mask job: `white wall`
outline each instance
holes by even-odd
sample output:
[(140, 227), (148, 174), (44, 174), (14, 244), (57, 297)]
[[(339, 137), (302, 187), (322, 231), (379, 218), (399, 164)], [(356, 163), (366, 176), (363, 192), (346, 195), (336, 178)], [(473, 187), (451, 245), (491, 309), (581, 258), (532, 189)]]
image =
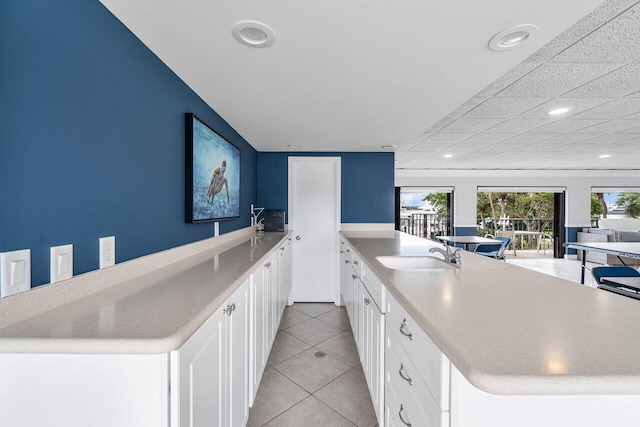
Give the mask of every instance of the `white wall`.
[(591, 170), (405, 170), (397, 169), (395, 173), (395, 186), (405, 187), (416, 186), (427, 187), (432, 186), (441, 187), (454, 186), (454, 215), (453, 224), (457, 227), (474, 227), (476, 223), (476, 195), (478, 187), (521, 187), (526, 190), (531, 186), (533, 191), (539, 191), (540, 187), (566, 191), (566, 200), (565, 225), (571, 227), (588, 227), (590, 223), (590, 195), (592, 187), (610, 187), (619, 192), (625, 187), (640, 187), (640, 170), (611, 171)]

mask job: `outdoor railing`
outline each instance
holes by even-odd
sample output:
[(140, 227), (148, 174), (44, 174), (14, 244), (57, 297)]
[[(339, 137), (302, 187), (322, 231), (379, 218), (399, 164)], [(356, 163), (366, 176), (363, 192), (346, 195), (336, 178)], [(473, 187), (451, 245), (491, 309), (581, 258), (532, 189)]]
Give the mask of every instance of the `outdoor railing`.
[(415, 236), (432, 239), (437, 235), (450, 235), (451, 233), (446, 221), (440, 218), (435, 214), (420, 214), (414, 213), (407, 216), (402, 216), (400, 220), (400, 231), (402, 231)]
[[(548, 236), (554, 236), (554, 220), (547, 218), (509, 218), (499, 221), (496, 228), (492, 219), (487, 218), (484, 222), (484, 228), (479, 224), (478, 231), (478, 235), (483, 236), (486, 234), (496, 235), (495, 229), (502, 230), (531, 231), (543, 233)], [(536, 249), (539, 236), (527, 235), (517, 235), (515, 243), (517, 248), (524, 249)], [(547, 240), (541, 242), (541, 245), (545, 245), (550, 248), (553, 244)]]

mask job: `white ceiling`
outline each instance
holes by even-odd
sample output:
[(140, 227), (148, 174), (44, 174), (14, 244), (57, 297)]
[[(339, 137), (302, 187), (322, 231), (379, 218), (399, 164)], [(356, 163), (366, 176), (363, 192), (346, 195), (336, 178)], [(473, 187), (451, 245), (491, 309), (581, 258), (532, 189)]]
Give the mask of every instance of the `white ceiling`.
[[(406, 0), (400, 3), (380, 0), (307, 2), (246, 0), (239, 1), (100, 0), (120, 20), (201, 97), (259, 151), (290, 151), (286, 144), (301, 144), (303, 151), (381, 151), (381, 145), (395, 144), (398, 169), (638, 169), (640, 138), (640, 1), (620, 0), (586, 0), (516, 2), (505, 0), (467, 0), (430, 2)], [(538, 37), (517, 50), (494, 52), (487, 48), (488, 40), (500, 30), (523, 23), (533, 23), (542, 28)], [(262, 50), (241, 45), (231, 36), (232, 25), (241, 20), (257, 20), (273, 28), (276, 43)], [(558, 105), (574, 107), (563, 118), (551, 118), (547, 111)], [(609, 159), (598, 159), (599, 154), (612, 154)]]

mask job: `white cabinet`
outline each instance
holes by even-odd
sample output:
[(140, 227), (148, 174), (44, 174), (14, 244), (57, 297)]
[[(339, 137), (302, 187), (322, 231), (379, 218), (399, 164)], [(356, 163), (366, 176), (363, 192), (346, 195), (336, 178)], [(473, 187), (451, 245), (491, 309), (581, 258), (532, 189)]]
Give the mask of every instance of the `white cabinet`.
[(247, 280), (234, 293), (221, 308), (214, 313), (178, 350), (171, 352), (171, 373), (172, 425), (181, 426), (207, 426), (211, 425), (244, 426), (248, 419), (248, 400), (249, 372), (248, 368), (249, 310), (249, 284)]
[(362, 345), (361, 356), (363, 369), (372, 400), (373, 405), (378, 419), (382, 419), (384, 400), (384, 337), (385, 329), (384, 325), (385, 317), (380, 310), (364, 285), (361, 283), (362, 297), (361, 309), (363, 322), (361, 340)]
[(366, 380), (378, 420), (383, 420), (384, 401), (384, 316), (372, 297), (363, 280), (364, 271), (362, 262), (345, 241), (340, 248), (340, 286), (342, 297), (346, 307), (356, 345)]

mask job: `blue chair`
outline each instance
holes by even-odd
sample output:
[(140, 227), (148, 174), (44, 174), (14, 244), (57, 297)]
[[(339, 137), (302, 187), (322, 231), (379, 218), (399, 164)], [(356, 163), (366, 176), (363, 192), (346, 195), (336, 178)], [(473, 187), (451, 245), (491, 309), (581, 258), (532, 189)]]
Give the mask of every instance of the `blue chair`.
[(624, 266), (600, 266), (598, 267), (594, 267), (591, 271), (592, 274), (598, 285), (599, 284), (604, 284), (601, 280), (602, 277), (640, 277), (640, 272), (632, 267)]
[(478, 244), (473, 251), (477, 254), (493, 258), (502, 260), (506, 262), (504, 252), (508, 246), (510, 242), (510, 238), (506, 237), (499, 236), (494, 238), (494, 240), (499, 240), (503, 243), (489, 244)]

